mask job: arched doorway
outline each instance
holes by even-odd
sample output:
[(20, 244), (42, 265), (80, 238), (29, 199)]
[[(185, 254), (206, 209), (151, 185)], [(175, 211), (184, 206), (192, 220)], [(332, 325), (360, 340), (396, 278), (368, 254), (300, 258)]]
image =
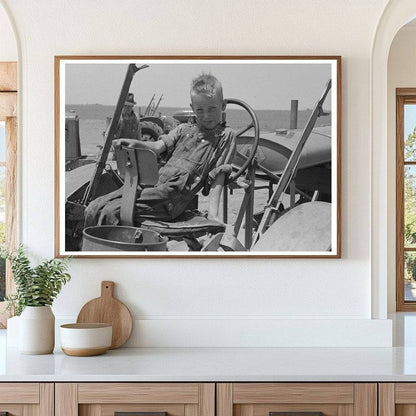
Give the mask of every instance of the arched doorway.
[(388, 152), (390, 140), (395, 140), (388, 135), (389, 108), (388, 103), (388, 58), (391, 45), (394, 38), (400, 28), (416, 17), (416, 3), (412, 0), (393, 0), (388, 3), (380, 19), (374, 39), (371, 57), (371, 128), (372, 150), (372, 163), (371, 170), (372, 182), (371, 227), (372, 231), (371, 242), (372, 276), (372, 319), (386, 319), (388, 308), (387, 302), (388, 292), (391, 288), (388, 284), (392, 264), (395, 260), (395, 253), (391, 243), (391, 225), (395, 215), (395, 209), (392, 209), (391, 198), (393, 198), (393, 208), (395, 199), (389, 186), (391, 174), (391, 165), (389, 161), (391, 157)]
[(388, 179), (388, 212), (395, 213), (395, 223), (389, 215), (388, 234), (388, 253), (396, 252), (395, 256), (388, 255), (388, 308), (389, 312), (400, 311), (416, 311), (416, 249), (414, 244), (416, 237), (415, 217), (416, 211), (416, 167), (414, 145), (416, 118), (416, 56), (413, 52), (416, 48), (416, 20), (412, 20), (401, 28), (397, 33), (392, 42), (388, 60), (388, 120), (387, 143), (389, 156), (387, 161)]

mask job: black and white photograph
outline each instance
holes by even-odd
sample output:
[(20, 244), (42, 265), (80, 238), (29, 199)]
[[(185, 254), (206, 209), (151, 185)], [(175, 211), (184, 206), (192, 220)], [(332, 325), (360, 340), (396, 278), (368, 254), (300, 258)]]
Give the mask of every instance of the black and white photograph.
[(341, 116), (340, 57), (98, 57), (56, 56), (55, 60), (56, 186), (55, 215), (56, 237), (55, 246), (56, 256), (103, 257), (340, 257), (340, 162), (340, 132)]

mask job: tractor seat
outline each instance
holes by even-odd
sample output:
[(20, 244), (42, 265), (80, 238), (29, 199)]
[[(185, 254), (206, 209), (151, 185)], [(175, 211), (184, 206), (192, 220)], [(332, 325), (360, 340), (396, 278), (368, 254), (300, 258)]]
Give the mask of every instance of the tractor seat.
[(188, 210), (183, 213), (172, 222), (166, 221), (144, 219), (138, 224), (134, 224), (134, 211), (137, 189), (141, 187), (153, 186), (157, 183), (158, 177), (158, 170), (157, 159), (155, 153), (149, 149), (124, 147), (116, 151), (116, 157), (119, 174), (124, 181), (122, 195), (122, 200), (120, 214), (121, 225), (128, 226), (137, 226), (155, 231), (166, 237), (173, 239), (184, 239), (192, 250), (198, 250), (202, 248), (196, 239), (206, 234), (216, 234), (225, 230), (225, 225), (208, 219), (199, 212)]
[(172, 222), (153, 220), (143, 220), (140, 225), (140, 227), (150, 229), (157, 232), (166, 237), (175, 238), (190, 236), (196, 238), (208, 233), (210, 234), (214, 234), (225, 231), (225, 225), (209, 219), (199, 213), (188, 210), (183, 213)]

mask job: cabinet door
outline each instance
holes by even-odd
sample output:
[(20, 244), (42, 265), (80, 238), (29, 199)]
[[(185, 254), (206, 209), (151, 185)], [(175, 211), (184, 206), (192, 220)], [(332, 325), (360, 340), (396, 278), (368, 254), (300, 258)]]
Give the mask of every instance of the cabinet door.
[(15, 416), (53, 416), (54, 412), (54, 385), (50, 383), (0, 383), (0, 415)]
[(377, 385), (372, 383), (238, 383), (219, 383), (217, 387), (217, 416), (377, 416)]
[(379, 383), (379, 410), (380, 416), (416, 416), (416, 383)]
[(143, 416), (215, 416), (215, 384), (211, 383), (81, 383), (74, 384), (65, 383), (58, 383), (55, 387), (55, 416), (122, 416), (128, 412), (132, 416), (136, 415)]

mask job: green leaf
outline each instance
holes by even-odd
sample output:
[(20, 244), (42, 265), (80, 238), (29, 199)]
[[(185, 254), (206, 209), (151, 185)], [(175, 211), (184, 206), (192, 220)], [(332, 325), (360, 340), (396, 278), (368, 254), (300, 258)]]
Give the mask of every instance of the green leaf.
[(15, 251), (8, 251), (4, 249), (0, 249), (0, 257), (9, 260), (16, 285), (16, 293), (6, 297), (7, 307), (14, 310), (16, 315), (20, 315), (25, 306), (38, 306), (51, 305), (63, 287), (72, 278), (68, 272), (68, 262), (69, 258), (47, 260), (32, 268), (24, 248), (21, 244)]

